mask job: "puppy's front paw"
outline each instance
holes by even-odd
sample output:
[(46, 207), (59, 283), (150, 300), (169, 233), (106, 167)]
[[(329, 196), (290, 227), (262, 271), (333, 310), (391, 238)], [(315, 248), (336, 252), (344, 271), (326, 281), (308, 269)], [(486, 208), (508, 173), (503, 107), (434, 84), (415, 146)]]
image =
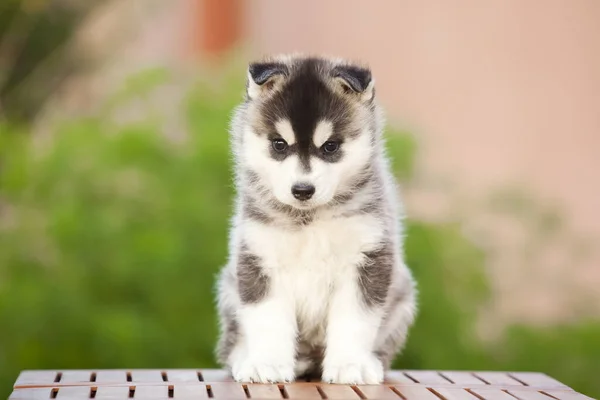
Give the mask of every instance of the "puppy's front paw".
[(282, 364), (266, 361), (246, 359), (234, 364), (232, 368), (233, 377), (236, 381), (241, 382), (266, 383), (284, 383), (291, 382), (295, 379), (294, 372), (294, 367), (293, 363)]
[(325, 360), (322, 380), (329, 383), (344, 384), (378, 384), (383, 382), (384, 376), (384, 371), (382, 363), (373, 355), (363, 357), (359, 357), (352, 359), (345, 358), (338, 360), (333, 359)]

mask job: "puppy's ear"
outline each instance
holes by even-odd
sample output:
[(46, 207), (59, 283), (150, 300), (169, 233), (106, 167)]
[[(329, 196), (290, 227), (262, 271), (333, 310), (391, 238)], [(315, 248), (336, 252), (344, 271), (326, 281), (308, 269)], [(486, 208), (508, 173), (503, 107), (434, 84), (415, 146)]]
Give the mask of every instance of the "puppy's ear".
[(333, 68), (332, 73), (333, 78), (337, 81), (344, 93), (356, 95), (363, 101), (371, 101), (374, 97), (374, 81), (370, 69), (368, 68), (355, 65), (339, 65)]
[(289, 73), (288, 67), (285, 64), (277, 62), (256, 62), (250, 64), (248, 70), (247, 94), (250, 99), (255, 99), (273, 90), (280, 85)]

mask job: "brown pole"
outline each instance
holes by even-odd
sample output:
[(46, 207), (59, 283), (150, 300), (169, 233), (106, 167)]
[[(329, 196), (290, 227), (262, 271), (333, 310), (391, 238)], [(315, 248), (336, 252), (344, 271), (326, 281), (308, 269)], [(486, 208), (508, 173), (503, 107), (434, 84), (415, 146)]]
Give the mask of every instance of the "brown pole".
[(196, 0), (199, 2), (197, 22), (194, 51), (198, 55), (218, 55), (228, 50), (237, 43), (240, 38), (242, 13), (242, 7), (241, 0)]

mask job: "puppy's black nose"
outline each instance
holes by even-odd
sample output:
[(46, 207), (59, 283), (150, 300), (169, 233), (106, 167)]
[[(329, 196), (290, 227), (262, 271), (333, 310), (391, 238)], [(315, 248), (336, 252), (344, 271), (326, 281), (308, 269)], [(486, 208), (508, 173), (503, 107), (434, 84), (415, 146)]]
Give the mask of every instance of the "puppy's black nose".
[(297, 183), (292, 186), (292, 193), (295, 198), (299, 200), (303, 201), (307, 200), (311, 198), (315, 192), (315, 188), (313, 185), (305, 183)]

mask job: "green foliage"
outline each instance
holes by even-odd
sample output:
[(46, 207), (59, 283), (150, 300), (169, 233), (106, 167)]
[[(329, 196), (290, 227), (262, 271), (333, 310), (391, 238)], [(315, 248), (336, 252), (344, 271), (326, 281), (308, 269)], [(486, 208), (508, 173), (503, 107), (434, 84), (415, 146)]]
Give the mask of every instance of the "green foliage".
[(398, 179), (406, 181), (412, 177), (414, 170), (416, 151), (416, 143), (410, 134), (402, 132), (397, 132), (393, 135), (388, 135), (387, 140), (387, 146), (388, 152), (391, 156), (392, 167), (397, 175)]
[[(213, 301), (214, 275), (225, 260), (228, 219), (231, 213), (232, 189), (227, 129), (231, 110), (239, 98), (236, 92), (213, 82), (199, 84), (193, 88), (187, 102), (188, 138), (183, 145), (165, 139), (150, 111), (147, 120), (122, 126), (111, 122), (110, 114), (72, 121), (59, 126), (49, 139), (34, 140), (0, 124), (0, 397), (6, 395), (19, 370), (34, 368), (176, 368), (216, 366), (212, 354), (217, 332)], [(598, 395), (599, 325), (539, 329), (515, 326), (501, 342), (491, 347), (481, 343), (473, 332), (478, 310), (489, 296), (484, 268), (484, 254), (463, 238), (459, 223), (435, 224), (409, 220), (407, 236), (407, 259), (419, 282), (420, 313), (403, 357), (399, 358), (397, 367), (439, 369), (530, 369), (548, 372), (581, 390)], [(149, 71), (144, 79), (135, 79), (108, 104), (107, 114), (133, 99), (150, 96), (154, 86), (164, 83), (168, 76), (159, 71)], [(389, 134), (389, 149), (398, 177), (410, 178), (416, 146), (409, 135)], [(239, 81), (231, 87), (242, 87)]]
[(456, 360), (472, 360), (477, 357), (476, 339), (473, 330), (477, 308), (487, 298), (487, 287), (482, 268), (483, 254), (463, 238), (457, 224), (435, 225), (410, 220), (407, 235), (407, 262), (413, 271), (419, 286), (420, 311), (408, 345), (403, 357), (398, 359), (400, 367), (422, 366), (434, 366), (438, 369), (456, 369)]

